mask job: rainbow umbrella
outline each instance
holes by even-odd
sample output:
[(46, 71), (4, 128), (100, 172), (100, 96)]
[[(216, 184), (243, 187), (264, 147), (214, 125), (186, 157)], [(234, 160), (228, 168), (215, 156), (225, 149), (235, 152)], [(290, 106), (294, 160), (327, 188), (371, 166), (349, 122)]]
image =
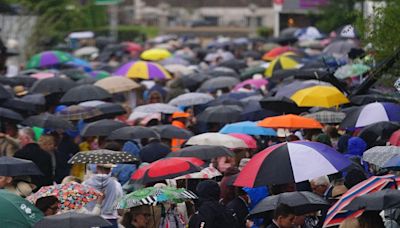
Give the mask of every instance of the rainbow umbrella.
[(114, 74), (117, 75), (135, 79), (170, 79), (172, 78), (170, 74), (160, 65), (156, 63), (144, 61), (134, 61), (125, 64), (118, 69)]
[(31, 57), (26, 66), (27, 69), (40, 68), (46, 68), (71, 61), (73, 60), (73, 56), (68, 53), (60, 51), (44, 51)]
[(111, 75), (108, 72), (99, 70), (97, 70), (95, 71), (89, 72), (89, 75), (97, 80), (100, 80), (108, 77)]
[(141, 59), (151, 61), (160, 61), (168, 58), (172, 56), (172, 55), (168, 50), (159, 48), (152, 48), (154, 49), (150, 49), (143, 52), (142, 53), (140, 56)]

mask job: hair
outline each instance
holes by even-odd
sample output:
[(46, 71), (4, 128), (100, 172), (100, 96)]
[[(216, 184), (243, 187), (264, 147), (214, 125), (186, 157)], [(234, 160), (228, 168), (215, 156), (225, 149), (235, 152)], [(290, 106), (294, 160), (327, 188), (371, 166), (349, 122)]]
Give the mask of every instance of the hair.
[(332, 126), (328, 126), (326, 129), (326, 134), (331, 138), (338, 138), (340, 137), (340, 133), (339, 135), (337, 128)]
[(294, 215), (295, 213), (293, 209), (289, 206), (285, 204), (279, 204), (275, 210), (274, 213), (274, 219), (278, 219), (280, 216), (284, 217), (288, 217), (290, 215)]
[(320, 176), (322, 177), (318, 177), (310, 180), (310, 184), (312, 182), (313, 184), (318, 185), (329, 185), (330, 183), (329, 178), (326, 176)]
[(55, 196), (45, 196), (47, 197), (42, 197), (37, 200), (35, 204), (36, 207), (44, 213), (50, 208), (50, 206), (54, 205), (54, 204), (59, 202), (58, 198)]
[(31, 140), (34, 140), (35, 138), (35, 134), (33, 130), (31, 129), (33, 128), (28, 127), (24, 127), (26, 128), (23, 128), (19, 130), (19, 134), (22, 135), (28, 136)]
[(355, 218), (347, 218), (349, 219), (345, 219), (340, 225), (339, 228), (360, 228), (360, 225), (357, 219)]

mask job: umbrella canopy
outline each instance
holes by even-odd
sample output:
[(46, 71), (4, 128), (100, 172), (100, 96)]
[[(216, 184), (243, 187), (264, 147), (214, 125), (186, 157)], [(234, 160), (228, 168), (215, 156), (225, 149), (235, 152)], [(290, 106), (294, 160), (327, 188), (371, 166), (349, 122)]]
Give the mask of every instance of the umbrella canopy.
[(398, 155), (400, 153), (397, 153), (397, 155), (394, 156), (388, 160), (384, 163), (383, 168), (385, 168), (389, 170), (393, 170), (398, 171), (400, 170), (400, 156)]
[(140, 56), (141, 59), (151, 61), (160, 61), (168, 58), (172, 56), (172, 55), (168, 50), (159, 48), (152, 48), (154, 49), (149, 49), (144, 51)]
[(328, 85), (330, 84), (326, 83), (316, 80), (290, 80), (290, 83), (283, 83), (274, 88), (273, 91), (276, 91), (275, 96), (276, 97), (287, 97), (289, 98), (298, 91), (304, 89), (315, 86), (322, 85)]
[(193, 145), (195, 146), (191, 146), (183, 148), (175, 152), (173, 152), (169, 153), (168, 157), (195, 157), (205, 161), (209, 161), (214, 158), (221, 157), (225, 156), (234, 157), (234, 153), (227, 148), (223, 146), (200, 145), (199, 145)]
[(88, 203), (97, 199), (102, 193), (94, 188), (74, 182), (72, 182), (65, 184), (58, 184), (47, 186), (42, 187), (36, 192), (28, 197), (26, 198), (34, 205), (38, 199), (43, 197), (52, 196), (56, 196), (60, 203), (59, 209), (64, 212), (71, 210), (77, 210), (83, 207)]
[(107, 77), (109, 78), (105, 78), (98, 81), (93, 85), (95, 85), (102, 88), (108, 92), (112, 94), (117, 93), (129, 91), (136, 89), (140, 87), (140, 85), (132, 80), (122, 77)]
[(7, 90), (5, 89), (3, 85), (0, 84), (0, 100), (12, 98), (12, 94)]
[(211, 179), (218, 176), (222, 176), (222, 175), (216, 168), (212, 167), (206, 167), (199, 172), (188, 174), (175, 178), (174, 178), (175, 180), (184, 179)]
[(324, 48), (323, 53), (326, 55), (328, 55), (336, 57), (347, 57), (347, 55), (350, 51), (353, 48), (357, 48), (357, 44), (354, 41), (347, 39), (344, 40), (342, 39), (334, 42), (333, 42), (326, 47)]
[(10, 177), (17, 176), (39, 175), (43, 175), (41, 171), (39, 169), (36, 164), (29, 160), (22, 159), (11, 157), (6, 156), (2, 156), (1, 158), (0, 156), (0, 176), (12, 176)]
[(124, 196), (118, 201), (117, 205), (117, 209), (126, 209), (142, 205), (154, 205), (157, 203), (169, 202), (170, 203), (181, 203), (187, 200), (193, 200), (198, 198), (194, 193), (190, 191), (183, 188), (177, 188), (166, 186), (161, 188), (153, 187), (149, 187), (140, 189), (128, 194)]
[(113, 131), (120, 128), (128, 126), (128, 125), (122, 122), (117, 121), (113, 120), (103, 119), (105, 120), (100, 120), (87, 124), (83, 129), (80, 134), (85, 137), (92, 136), (107, 136)]
[(30, 89), (30, 93), (34, 94), (36, 93), (40, 93), (45, 95), (55, 93), (64, 93), (69, 90), (73, 87), (75, 86), (75, 84), (71, 79), (67, 78), (58, 77), (54, 77), (52, 78), (48, 78), (40, 80), (38, 80), (34, 83)]
[(352, 103), (356, 105), (365, 105), (370, 103), (379, 102), (388, 102), (397, 103), (397, 100), (393, 97), (377, 94), (362, 94), (364, 95), (359, 95), (351, 96), (350, 99), (351, 103)]
[(268, 117), (264, 119), (258, 123), (258, 126), (270, 128), (276, 128), (297, 129), (322, 129), (322, 125), (317, 121), (313, 119), (299, 116), (298, 115), (288, 114), (289, 115), (284, 115), (273, 117)]
[(243, 71), (240, 75), (240, 79), (250, 79), (254, 76), (252, 75), (258, 74), (262, 74), (264, 73), (266, 68), (261, 66), (256, 67), (248, 68), (244, 70)]
[(154, 103), (152, 104), (142, 105), (135, 108), (134, 111), (135, 112), (148, 113), (148, 114), (157, 113), (162, 113), (171, 114), (175, 112), (179, 112), (182, 111), (178, 108), (174, 106), (162, 103)]
[(292, 100), (286, 97), (266, 97), (259, 101), (262, 108), (281, 114), (287, 114), (291, 113), (295, 114), (299, 114), (305, 111), (307, 109), (298, 107), (296, 103)]
[(72, 60), (73, 56), (68, 53), (60, 51), (45, 51), (31, 57), (29, 61), (27, 62), (26, 67), (27, 69), (38, 68), (45, 68), (54, 66), (59, 64), (68, 62)]
[(400, 129), (400, 124), (394, 122), (384, 121), (383, 122), (379, 122), (369, 125), (365, 127), (360, 131), (359, 136), (360, 137), (371, 147), (377, 143), (384, 144), (389, 140), (393, 132), (394, 132), (399, 129)]
[(324, 110), (323, 111), (319, 111), (317, 112), (304, 115), (304, 117), (315, 119), (321, 123), (326, 124), (337, 124), (342, 122), (346, 115), (344, 112), (341, 112)]
[(363, 153), (363, 160), (367, 162), (375, 165), (379, 167), (383, 167), (390, 159), (398, 155), (400, 155), (400, 147), (392, 146), (376, 146), (367, 150)]
[(247, 67), (247, 65), (246, 61), (242, 60), (234, 59), (229, 59), (231, 60), (227, 60), (220, 63), (219, 66), (224, 67), (230, 68), (236, 71), (239, 71)]
[(193, 133), (190, 131), (185, 129), (179, 128), (173, 125), (160, 125), (151, 127), (153, 129), (160, 135), (160, 138), (173, 139), (173, 138), (184, 139), (188, 139), (193, 136)]
[(175, 77), (181, 75), (187, 75), (193, 73), (194, 73), (194, 71), (193, 69), (188, 67), (188, 66), (176, 64), (170, 64), (168, 65), (164, 65), (164, 68), (169, 72), (175, 76)]
[(265, 71), (264, 74), (264, 75), (271, 78), (275, 70), (290, 69), (299, 68), (300, 64), (300, 63), (297, 56), (293, 54), (284, 54), (279, 57), (273, 60)]
[(160, 65), (156, 63), (143, 61), (132, 61), (134, 62), (129, 62), (125, 64), (119, 68), (113, 73), (116, 75), (123, 76), (134, 79), (170, 79), (172, 78), (170, 74)]
[(173, 56), (169, 57), (161, 61), (160, 64), (166, 66), (164, 65), (180, 64), (178, 65), (189, 66), (190, 64), (190, 62), (186, 60), (185, 59), (178, 56)]
[(28, 94), (21, 98), (21, 100), (38, 106), (45, 105), (46, 101), (44, 95), (42, 94)]
[(346, 114), (346, 118), (342, 122), (340, 125), (341, 128), (353, 128), (364, 127), (371, 124), (383, 121), (389, 121), (400, 122), (400, 115), (397, 113), (400, 113), (400, 104), (382, 102), (382, 103), (375, 102), (355, 109)]
[(67, 91), (63, 96), (60, 101), (62, 103), (78, 103), (86, 101), (95, 100), (102, 100), (111, 98), (111, 94), (109, 93), (104, 89), (100, 87), (94, 85), (86, 84), (87, 85), (83, 85), (77, 86)]
[(216, 105), (218, 106), (213, 106), (206, 108), (203, 112), (196, 116), (197, 120), (199, 121), (211, 123), (230, 123), (238, 121), (240, 119), (240, 115), (243, 110), (242, 108), (236, 105)]
[(268, 84), (268, 80), (264, 79), (248, 79), (236, 85), (233, 90), (236, 91), (237, 91), (244, 87), (249, 87), (254, 90), (260, 89), (262, 87), (267, 85)]
[(367, 72), (372, 68), (368, 66), (363, 64), (356, 64), (352, 63), (354, 64), (349, 64), (342, 66), (335, 71), (334, 76), (339, 79), (344, 79), (352, 77), (361, 75)]
[(291, 96), (291, 99), (296, 102), (297, 105), (301, 107), (323, 107), (328, 108), (336, 106), (350, 102), (344, 94), (339, 90), (335, 87), (331, 86), (314, 86), (309, 88), (308, 88), (297, 91), (294, 95)]
[(192, 92), (193, 93), (188, 93), (180, 95), (171, 100), (170, 100), (168, 104), (176, 106), (192, 106), (201, 104), (205, 104), (215, 99), (214, 98), (214, 97), (208, 94)]
[(350, 204), (348, 204), (343, 210), (359, 210), (361, 209), (374, 211), (378, 211), (395, 208), (400, 208), (400, 191), (396, 189), (385, 189), (383, 190), (364, 195), (359, 196), (353, 199)]
[(130, 140), (134, 139), (151, 138), (159, 138), (159, 137), (158, 133), (154, 130), (150, 128), (139, 126), (126, 126), (128, 127), (123, 127), (115, 130), (111, 132), (110, 136), (107, 138), (110, 140)]
[(248, 147), (248, 148), (253, 149), (257, 149), (257, 141), (252, 137), (250, 135), (238, 133), (230, 133), (229, 135), (242, 140), (244, 142), (245, 142)]
[(43, 214), (40, 210), (33, 206), (30, 202), (19, 196), (6, 190), (0, 189), (0, 217), (1, 225), (4, 227), (30, 228), (36, 223), (43, 218)]
[(296, 49), (292, 47), (288, 46), (283, 46), (279, 47), (276, 47), (265, 53), (264, 54), (262, 57), (262, 60), (268, 61), (272, 61), (281, 55), (286, 53), (290, 52), (294, 53), (292, 52), (296, 51)]
[(177, 80), (181, 81), (184, 87), (189, 89), (190, 91), (194, 91), (205, 81), (211, 77), (211, 76), (204, 73), (192, 73), (194, 74), (184, 75), (177, 79)]
[(166, 158), (158, 160), (146, 166), (144, 166), (136, 170), (131, 177), (132, 180), (140, 182), (141, 184), (145, 184), (159, 181), (168, 179), (172, 179), (186, 174), (202, 171), (202, 167), (200, 166), (205, 165), (203, 161), (197, 158), (189, 157), (173, 157), (169, 158)]
[(202, 83), (199, 89), (199, 91), (200, 91), (206, 92), (213, 91), (224, 88), (229, 88), (235, 86), (235, 85), (240, 83), (241, 82), (237, 79), (232, 77), (222, 76), (220, 77), (218, 77), (209, 79)]
[(24, 118), (18, 113), (12, 110), (5, 108), (0, 107), (0, 117), (3, 119), (13, 121), (19, 122), (23, 120)]
[(276, 136), (276, 131), (270, 128), (266, 128), (258, 126), (257, 122), (247, 121), (242, 121), (244, 122), (239, 122), (225, 125), (219, 132), (220, 133), (226, 134), (233, 133), (240, 133), (250, 135), (261, 135), (272, 136)]
[(297, 141), (293, 142), (287, 142), (272, 146), (256, 154), (246, 165), (240, 173), (233, 185), (251, 187), (264, 186), (270, 184), (274, 184), (297, 183), (314, 178), (339, 172), (351, 164), (349, 160), (331, 147), (321, 143), (305, 141)]
[(90, 55), (94, 54), (98, 54), (99, 53), (99, 49), (97, 47), (91, 46), (86, 46), (81, 48), (80, 48), (76, 50), (75, 50), (73, 54), (78, 57)]
[(42, 220), (35, 224), (34, 228), (71, 228), (78, 227), (82, 228), (101, 227), (105, 227), (113, 225), (108, 221), (101, 217), (101, 216), (75, 212), (71, 211), (65, 213), (48, 216), (42, 219)]
[(115, 151), (103, 149), (99, 149), (101, 150), (96, 150), (79, 152), (72, 157), (68, 162), (70, 164), (109, 164), (130, 163), (135, 162), (138, 160), (134, 156), (126, 152), (119, 151)]
[(94, 107), (88, 107), (76, 105), (72, 105), (57, 113), (56, 115), (64, 119), (72, 121), (75, 120), (79, 120), (83, 119), (83, 120), (92, 118), (100, 115), (103, 114), (100, 110)]
[(0, 103), (0, 106), (22, 112), (33, 113), (37, 113), (37, 111), (38, 107), (36, 105), (23, 100), (20, 98), (12, 98)]
[(39, 127), (47, 129), (54, 129), (52, 130), (59, 129), (67, 130), (69, 129), (73, 129), (74, 127), (71, 122), (62, 118), (62, 117), (47, 113), (37, 115), (29, 117), (22, 122), (22, 124), (27, 126), (34, 127)]
[(400, 130), (398, 130), (394, 132), (393, 133), (390, 138), (389, 140), (390, 144), (396, 146), (400, 146)]
[(111, 76), (110, 73), (106, 72), (108, 71), (94, 70), (96, 71), (89, 72), (89, 75), (95, 79), (98, 80), (100, 80), (108, 77)]
[(196, 135), (190, 138), (186, 143), (186, 145), (205, 145), (220, 146), (224, 146), (231, 149), (238, 148), (248, 148), (248, 146), (243, 141), (232, 136), (222, 134), (218, 133), (204, 133), (202, 134)]
[(257, 215), (262, 214), (266, 212), (275, 210), (280, 204), (285, 204), (289, 206), (294, 209), (295, 213), (301, 215), (329, 208), (330, 206), (328, 202), (321, 197), (311, 192), (303, 191), (298, 191), (294, 192), (287, 192), (267, 197), (262, 200), (250, 211), (250, 215)]

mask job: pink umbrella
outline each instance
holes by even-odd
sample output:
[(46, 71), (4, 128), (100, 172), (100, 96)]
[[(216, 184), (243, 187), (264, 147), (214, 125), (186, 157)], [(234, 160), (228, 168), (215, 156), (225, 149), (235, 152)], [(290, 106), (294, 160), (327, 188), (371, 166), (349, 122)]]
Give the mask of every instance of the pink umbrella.
[(49, 78), (51, 78), (55, 76), (55, 74), (50, 72), (39, 72), (31, 75), (30, 76), (39, 80)]
[(234, 91), (237, 91), (245, 86), (249, 85), (253, 89), (258, 89), (268, 84), (268, 80), (264, 79), (249, 79), (240, 83), (235, 86)]
[(400, 146), (400, 130), (398, 130), (394, 132), (393, 133), (391, 136), (389, 141), (391, 145), (398, 146)]
[(229, 135), (239, 139), (246, 143), (247, 147), (251, 149), (256, 149), (257, 147), (257, 143), (255, 139), (251, 136), (246, 134), (236, 133), (229, 133), (231, 134), (227, 134)]

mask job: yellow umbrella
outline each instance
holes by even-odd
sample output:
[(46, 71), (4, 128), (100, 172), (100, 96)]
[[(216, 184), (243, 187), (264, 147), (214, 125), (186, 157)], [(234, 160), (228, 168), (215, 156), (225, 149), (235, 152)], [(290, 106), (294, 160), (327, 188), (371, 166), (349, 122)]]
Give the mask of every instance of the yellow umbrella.
[(143, 60), (154, 61), (160, 61), (165, 59), (171, 56), (172, 55), (168, 50), (159, 48), (152, 48), (154, 49), (150, 49), (143, 52), (140, 56)]
[(340, 91), (336, 87), (330, 86), (314, 86), (304, 89), (300, 90), (291, 96), (291, 98), (298, 106), (303, 107), (323, 107), (327, 108), (336, 106), (342, 104), (349, 103), (348, 98)]
[(277, 70), (281, 70), (298, 68), (299, 64), (298, 57), (292, 53), (285, 53), (287, 54), (283, 54), (275, 59), (271, 62), (266, 70), (265, 69), (264, 75), (268, 77), (272, 77), (273, 72)]

